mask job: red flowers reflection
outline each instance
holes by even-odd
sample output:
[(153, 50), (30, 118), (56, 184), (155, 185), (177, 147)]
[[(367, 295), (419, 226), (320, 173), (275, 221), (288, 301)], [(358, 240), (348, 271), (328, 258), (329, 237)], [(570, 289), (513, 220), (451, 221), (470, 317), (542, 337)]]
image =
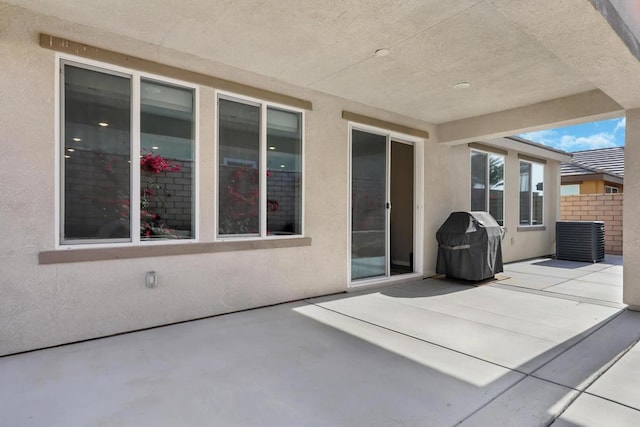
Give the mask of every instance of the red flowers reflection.
[(141, 156), (140, 163), (141, 169), (147, 171), (157, 174), (161, 172), (173, 172), (180, 171), (181, 167), (178, 163), (173, 163), (159, 155), (155, 155), (152, 153), (148, 153)]

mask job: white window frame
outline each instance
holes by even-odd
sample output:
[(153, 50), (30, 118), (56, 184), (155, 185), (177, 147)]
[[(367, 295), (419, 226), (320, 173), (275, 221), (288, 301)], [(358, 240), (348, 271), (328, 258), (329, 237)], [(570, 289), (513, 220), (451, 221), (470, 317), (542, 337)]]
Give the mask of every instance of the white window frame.
[[(506, 156), (502, 154), (476, 149), (475, 148), (470, 150), (469, 160), (470, 164), (470, 177), (474, 176), (472, 171), (473, 164), (471, 160), (474, 152), (484, 154), (487, 156), (486, 161), (485, 188), (485, 200), (486, 212), (490, 213), (490, 192), (491, 188), (490, 175), (490, 156), (494, 156), (502, 158), (503, 163), (503, 174), (502, 178), (503, 184), (503, 192), (502, 215), (503, 227), (506, 223), (505, 213), (506, 185), (506, 181), (505, 177), (506, 173)], [(471, 196), (470, 198), (470, 204), (471, 202)]]
[[(187, 244), (199, 242), (200, 227), (199, 220), (199, 208), (200, 204), (199, 195), (199, 102), (200, 98), (199, 85), (150, 73), (143, 72), (102, 62), (56, 52), (54, 76), (55, 128), (55, 165), (54, 169), (55, 177), (55, 248), (71, 250), (78, 249), (161, 245), (174, 244)], [(124, 242), (112, 242), (93, 239), (72, 244), (63, 242), (62, 229), (61, 225), (63, 204), (61, 199), (62, 195), (63, 180), (61, 162), (61, 153), (64, 142), (61, 135), (62, 129), (61, 119), (62, 115), (61, 92), (61, 68), (63, 63), (116, 75), (127, 75), (131, 80), (132, 89), (131, 98), (131, 143), (130, 196), (131, 240)], [(139, 158), (140, 148), (140, 83), (143, 78), (167, 84), (185, 87), (194, 91), (194, 129), (193, 176), (194, 182), (192, 199), (193, 207), (193, 238), (187, 239), (160, 239), (149, 241), (141, 240), (138, 228), (140, 217), (140, 162), (132, 161)]]
[[(214, 211), (215, 234), (214, 241), (245, 241), (258, 240), (297, 239), (305, 237), (305, 144), (306, 137), (305, 110), (288, 105), (277, 103), (222, 90), (215, 90), (214, 135), (215, 142), (214, 155), (214, 174), (215, 178), (214, 193)], [(219, 235), (219, 228), (219, 157), (219, 99), (221, 99), (257, 106), (260, 108), (259, 152), (260, 159), (259, 176), (259, 204), (260, 208), (259, 215), (259, 235)], [(266, 176), (267, 154), (267, 108), (272, 108), (301, 114), (301, 155), (300, 212), (300, 234), (284, 235), (267, 235), (267, 183)]]
[(613, 186), (605, 185), (605, 194), (615, 194), (619, 193), (619, 189), (617, 187)]
[[(545, 213), (544, 215), (545, 205), (544, 193), (545, 183), (545, 175), (546, 171), (545, 164), (522, 159), (519, 159), (518, 168), (519, 173), (518, 200), (518, 228), (535, 227), (544, 227), (545, 223)], [(543, 175), (543, 194), (542, 217), (540, 223), (536, 224), (533, 224), (533, 179), (533, 166), (535, 165), (542, 167)], [(529, 178), (529, 224), (524, 224), (520, 223), (520, 194), (522, 183), (521, 184), (520, 166), (523, 162), (531, 165), (531, 170)]]

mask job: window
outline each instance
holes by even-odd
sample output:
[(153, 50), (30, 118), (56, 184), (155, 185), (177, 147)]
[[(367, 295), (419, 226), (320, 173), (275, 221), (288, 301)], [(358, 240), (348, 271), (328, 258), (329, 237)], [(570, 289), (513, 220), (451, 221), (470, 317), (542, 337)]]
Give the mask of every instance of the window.
[(561, 185), (561, 196), (575, 195), (579, 195), (580, 193), (580, 184), (564, 184), (566, 185)]
[(606, 186), (605, 184), (605, 193), (608, 194), (614, 194), (619, 192), (619, 189), (616, 187), (610, 186)]
[(133, 243), (171, 239), (191, 239), (195, 237), (194, 178), (195, 129), (194, 125), (195, 89), (162, 81), (137, 74), (110, 70), (63, 60), (60, 64), (60, 166), (61, 174), (60, 197), (60, 243), (67, 245), (94, 243)]
[(218, 237), (260, 237), (282, 235), (302, 235), (302, 113), (269, 105), (265, 103), (242, 100), (228, 96), (219, 96), (218, 101)]
[(541, 164), (523, 161), (520, 161), (520, 215), (519, 224), (524, 226), (531, 225), (543, 225), (543, 208), (544, 166)]
[(471, 151), (471, 211), (486, 211), (490, 213), (500, 225), (504, 225), (504, 157), (499, 155), (486, 153), (477, 151)]

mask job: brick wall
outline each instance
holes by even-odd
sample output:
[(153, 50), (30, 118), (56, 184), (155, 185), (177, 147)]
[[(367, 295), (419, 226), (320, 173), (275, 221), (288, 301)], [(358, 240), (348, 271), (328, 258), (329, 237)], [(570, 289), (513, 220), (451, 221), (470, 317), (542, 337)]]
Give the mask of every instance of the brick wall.
[[(234, 234), (259, 233), (259, 182), (257, 169), (237, 166), (219, 165), (220, 185), (220, 234)], [(267, 231), (271, 233), (300, 233), (301, 223), (300, 219), (301, 211), (300, 201), (301, 193), (300, 182), (301, 173), (293, 171), (270, 171), (267, 180), (267, 200), (273, 203), (267, 205)]]
[[(64, 206), (65, 218), (65, 237), (70, 238), (129, 238), (129, 204), (130, 170), (129, 156), (98, 153), (94, 151), (76, 149), (65, 161), (65, 187), (66, 197)], [(192, 195), (193, 191), (192, 162), (171, 159), (171, 163), (180, 166), (180, 170), (155, 174), (141, 170), (141, 190), (151, 187), (152, 193), (146, 210), (150, 213), (158, 215), (162, 224), (171, 229), (176, 230), (184, 237), (190, 236), (192, 231)], [(135, 228), (138, 224), (138, 220), (133, 220)]]
[(64, 218), (64, 234), (67, 239), (108, 238), (129, 238), (129, 172), (130, 166), (128, 162), (129, 157), (112, 154), (107, 156), (91, 151), (77, 149), (65, 159), (65, 172), (64, 189), (66, 197), (63, 204)]
[(151, 188), (154, 193), (147, 209), (150, 213), (155, 213), (159, 215), (169, 228), (186, 232), (191, 236), (192, 226), (192, 212), (193, 208), (192, 199), (193, 188), (192, 171), (192, 161), (183, 161), (171, 159), (171, 163), (180, 166), (180, 171), (161, 172), (157, 174), (142, 170), (141, 173), (141, 189), (147, 188)]
[(561, 196), (561, 220), (566, 221), (604, 221), (605, 225), (605, 253), (615, 255), (622, 255), (623, 231), (623, 193), (613, 194)]
[(268, 210), (267, 215), (267, 228), (269, 232), (283, 232), (300, 233), (300, 217), (301, 213), (299, 204), (301, 195), (300, 184), (301, 173), (293, 171), (271, 171), (270, 175), (267, 180), (267, 199), (276, 202), (278, 206), (277, 210)]

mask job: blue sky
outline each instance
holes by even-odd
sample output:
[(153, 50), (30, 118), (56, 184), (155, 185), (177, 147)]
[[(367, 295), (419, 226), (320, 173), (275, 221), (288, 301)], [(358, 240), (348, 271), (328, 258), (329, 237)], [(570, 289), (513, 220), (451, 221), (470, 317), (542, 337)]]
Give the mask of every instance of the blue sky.
[(569, 152), (612, 147), (624, 145), (626, 119), (625, 117), (595, 122), (572, 126), (532, 132), (518, 135), (523, 138)]

